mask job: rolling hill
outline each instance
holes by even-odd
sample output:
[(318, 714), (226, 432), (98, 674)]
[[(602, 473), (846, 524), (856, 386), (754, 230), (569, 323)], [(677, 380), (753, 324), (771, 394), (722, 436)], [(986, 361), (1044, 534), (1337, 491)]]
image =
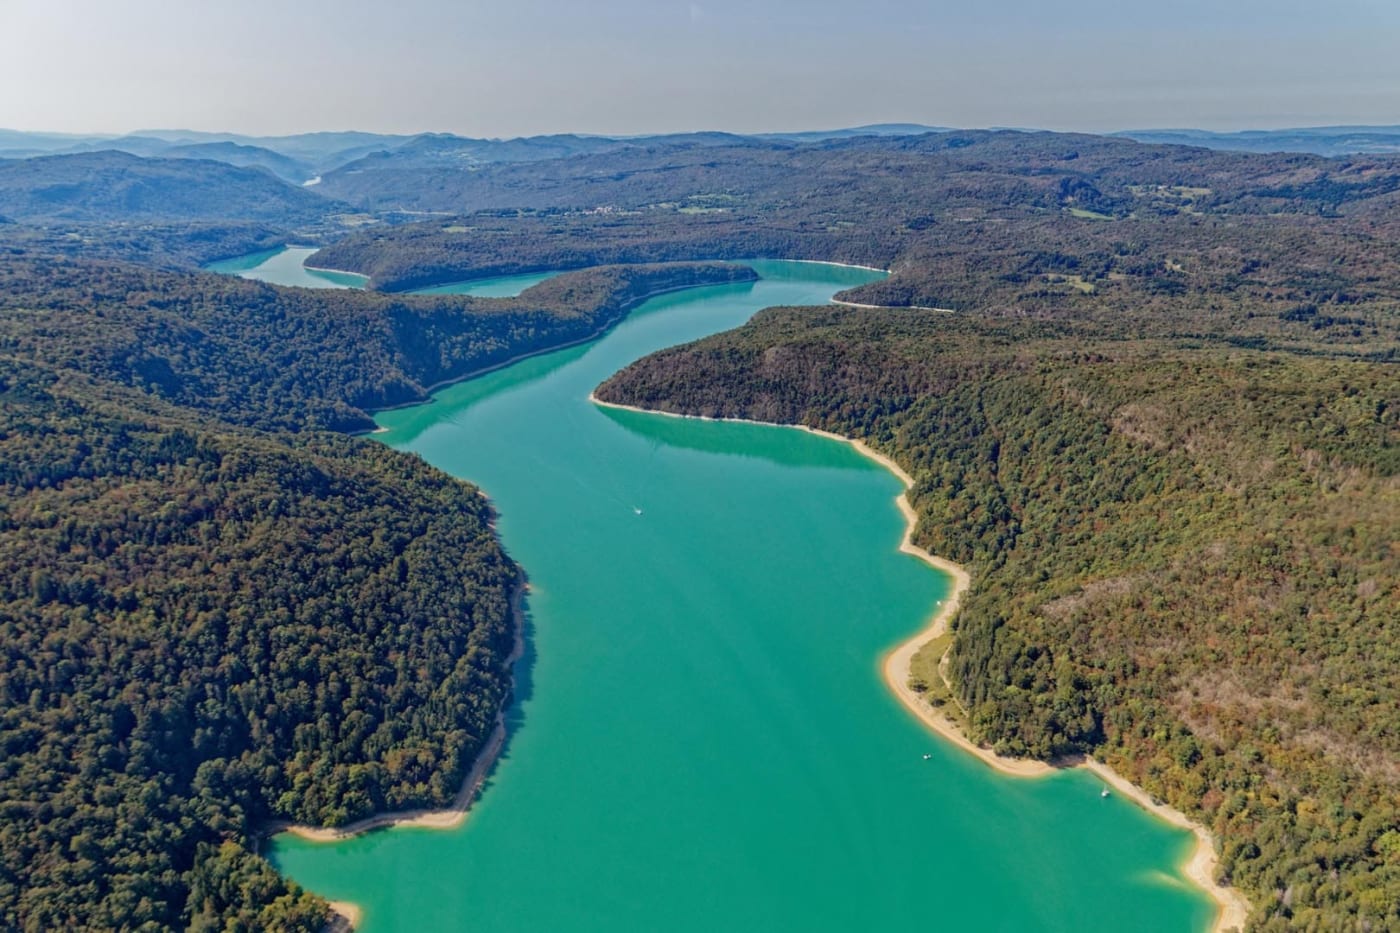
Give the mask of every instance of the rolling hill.
[(218, 161), (184, 159), (149, 159), (111, 150), (85, 154), (41, 157), (0, 162), (0, 213), (20, 222), (95, 222), (128, 224), (176, 221), (229, 221), (278, 223), (287, 226), (317, 221), (338, 209), (336, 205), (319, 195), (285, 183), (261, 169), (230, 166)]

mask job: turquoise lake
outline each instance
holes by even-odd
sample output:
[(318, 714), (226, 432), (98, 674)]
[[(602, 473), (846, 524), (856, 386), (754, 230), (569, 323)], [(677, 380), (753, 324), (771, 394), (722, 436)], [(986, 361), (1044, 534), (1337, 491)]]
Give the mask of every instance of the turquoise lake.
[(1121, 930), (1204, 930), (1214, 916), (1212, 903), (1177, 871), (1193, 840), (1116, 796), (1101, 799), (1099, 782), (1083, 771), (1032, 780), (1005, 777), (931, 735), (887, 692), (878, 669), (883, 652), (920, 629), (948, 588), (945, 577), (896, 549), (902, 532), (897, 479), (844, 444), (790, 429), (677, 419), (597, 407), (587, 395), (613, 372), (651, 351), (736, 326), (767, 305), (820, 303), (877, 273), (817, 264), (759, 262), (759, 283), (695, 289), (654, 298), (595, 343), (540, 356), (444, 390), (430, 404), (380, 414), (380, 440), (481, 485), (499, 509), (498, 532), (530, 577), (526, 655), (519, 666), (507, 747), (463, 826), (451, 831), (398, 827), (330, 845), (277, 836), (267, 852), (283, 872), (329, 899), (353, 901), (363, 909), (362, 931)]

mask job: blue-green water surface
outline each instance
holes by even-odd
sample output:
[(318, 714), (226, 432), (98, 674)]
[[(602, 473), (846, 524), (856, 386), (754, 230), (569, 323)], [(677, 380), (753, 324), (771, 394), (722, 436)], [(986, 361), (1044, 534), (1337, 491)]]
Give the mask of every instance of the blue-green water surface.
[(760, 283), (690, 290), (653, 299), (596, 343), (540, 357), (444, 390), (432, 404), (381, 414), (382, 440), (483, 486), (499, 508), (502, 540), (530, 574), (528, 652), (519, 669), (507, 748), (463, 827), (450, 831), (398, 827), (327, 846), (279, 835), (269, 850), (279, 868), (318, 893), (362, 906), (364, 933), (391, 931), (1194, 930), (1209, 924), (1213, 907), (1176, 869), (1191, 841), (1075, 771), (1036, 781), (1004, 777), (932, 736), (891, 697), (878, 673), (881, 654), (920, 628), (949, 588), (945, 577), (899, 552), (898, 480), (845, 445), (790, 429), (676, 419), (597, 407), (586, 397), (600, 381), (647, 352), (738, 325), (765, 305), (821, 303), (873, 273), (823, 265), (759, 262)]
[(312, 247), (285, 247), (219, 261), (205, 266), (207, 270), (280, 285), (332, 289), (363, 289), (369, 279), (359, 274), (306, 268), (303, 263), (318, 251)]

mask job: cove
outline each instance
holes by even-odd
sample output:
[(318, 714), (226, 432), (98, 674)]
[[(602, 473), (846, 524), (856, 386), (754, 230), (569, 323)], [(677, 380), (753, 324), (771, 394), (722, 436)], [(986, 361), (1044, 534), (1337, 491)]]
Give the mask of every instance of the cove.
[(601, 380), (645, 353), (738, 325), (765, 305), (819, 303), (874, 274), (830, 265), (759, 262), (759, 283), (689, 290), (652, 299), (599, 341), (532, 359), (444, 390), (428, 405), (381, 414), (379, 439), (480, 484), (496, 504), (504, 544), (530, 575), (526, 656), (519, 665), (506, 749), (463, 825), (450, 831), (402, 827), (327, 845), (278, 835), (267, 851), (281, 871), (323, 896), (360, 905), (363, 931), (876, 930), (1193, 930), (1208, 926), (1215, 908), (1176, 868), (1193, 842), (1076, 770), (1031, 781), (1004, 777), (925, 731), (885, 688), (878, 665), (884, 652), (920, 629), (949, 586), (945, 577), (896, 549), (903, 530), (896, 478), (844, 444), (791, 429), (679, 419), (596, 407), (586, 397)]
[[(304, 263), (319, 250), (308, 247), (284, 247), (279, 249), (256, 252), (207, 264), (206, 270), (284, 286), (339, 289), (364, 289), (369, 281), (368, 277), (354, 273), (307, 268)], [(407, 291), (406, 294), (436, 295), (463, 295), (479, 297), (515, 297), (527, 288), (553, 277), (556, 272), (546, 272), (475, 279)]]

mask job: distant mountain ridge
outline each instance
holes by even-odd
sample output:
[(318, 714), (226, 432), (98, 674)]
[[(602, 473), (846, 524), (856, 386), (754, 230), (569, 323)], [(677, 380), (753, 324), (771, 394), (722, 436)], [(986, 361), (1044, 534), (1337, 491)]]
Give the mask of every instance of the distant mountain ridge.
[(1111, 135), (1148, 143), (1198, 146), (1207, 148), (1251, 152), (1294, 152), (1328, 156), (1356, 154), (1400, 154), (1400, 126), (1387, 126), (1336, 126), (1224, 132), (1189, 129), (1158, 129), (1122, 131)]
[(251, 164), (248, 149), (265, 151), (275, 157), (259, 157), (256, 161), (288, 180), (300, 184), (315, 176), (374, 152), (390, 150), (418, 138), (418, 136), (377, 134), (355, 131), (310, 133), (276, 137), (257, 137), (231, 133), (212, 133), (182, 130), (144, 130), (122, 135), (77, 135), (34, 133), (0, 129), (0, 158), (25, 158), (45, 154), (74, 154), (107, 150), (119, 151), (145, 157), (189, 157), (186, 153), (199, 152), (200, 156), (239, 165)]
[(221, 162), (239, 167), (254, 167), (263, 168), (285, 181), (301, 186), (316, 174), (312, 168), (303, 162), (267, 148), (233, 142), (203, 142), (170, 147), (158, 155), (163, 158), (203, 159)]
[[(179, 130), (146, 130), (118, 137), (0, 131), (0, 213), (16, 223), (253, 223), (303, 230), (337, 215), (375, 212), (392, 225), (416, 214), (551, 206), (585, 210), (600, 205), (668, 205), (681, 191), (687, 212), (730, 211), (739, 190), (763, 176), (771, 189), (774, 173), (792, 175), (785, 187), (792, 198), (811, 183), (801, 153), (856, 147), (895, 151), (928, 146), (950, 150), (987, 134), (904, 122), (819, 131), (742, 135), (716, 131), (623, 137), (566, 133), (507, 139), (474, 139), (447, 133), (392, 135), (348, 131), (261, 137)], [(1336, 126), (1232, 133), (1197, 130), (1142, 130), (1102, 136), (1079, 135), (1087, 149), (1132, 141), (1224, 150), (1376, 156), (1400, 154), (1400, 126)], [(1394, 172), (1339, 163), (1330, 189), (1302, 192), (1328, 203), (1351, 199), (1357, 185), (1378, 190)], [(1085, 191), (1075, 206), (1108, 215), (1117, 209)], [(1017, 131), (1017, 136), (1067, 135)]]
[(804, 131), (781, 133), (765, 133), (755, 134), (758, 138), (799, 142), (813, 142), (862, 136), (893, 136), (920, 135), (931, 133), (953, 132), (955, 128), (911, 123), (882, 123), (822, 131)]
[[(664, 147), (798, 145), (867, 137), (914, 136), (957, 131), (953, 128), (915, 123), (879, 123), (826, 130), (740, 134), (718, 131), (641, 135), (553, 134), (506, 138), (472, 138), (451, 133), (383, 134), (358, 131), (320, 132), (275, 136), (184, 130), (146, 129), (123, 135), (45, 133), (0, 129), (0, 159), (24, 159), (49, 154), (72, 154), (110, 150), (157, 158), (206, 158), (237, 166), (259, 166), (298, 186), (341, 169), (360, 171), (389, 168), (464, 167), (501, 163), (542, 161), (634, 147)], [(1101, 134), (1144, 142), (1252, 152), (1299, 152), (1326, 156), (1400, 153), (1400, 125), (1363, 126), (1341, 125), (1227, 132), (1192, 129), (1143, 129)]]

